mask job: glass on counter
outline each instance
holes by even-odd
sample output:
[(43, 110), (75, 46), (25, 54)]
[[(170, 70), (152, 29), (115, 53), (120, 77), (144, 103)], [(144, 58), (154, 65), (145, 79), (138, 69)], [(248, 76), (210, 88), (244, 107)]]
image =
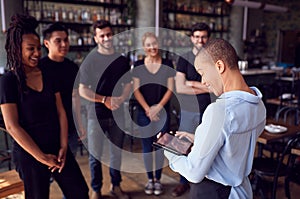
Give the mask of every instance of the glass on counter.
[(248, 61), (240, 60), (242, 61), (238, 61), (238, 66), (240, 71), (244, 71), (248, 69)]

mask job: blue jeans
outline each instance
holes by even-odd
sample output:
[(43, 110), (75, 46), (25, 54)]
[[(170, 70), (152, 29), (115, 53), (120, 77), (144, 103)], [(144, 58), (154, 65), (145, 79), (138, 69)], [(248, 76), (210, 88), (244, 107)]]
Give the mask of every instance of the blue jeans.
[(94, 191), (97, 192), (101, 191), (102, 184), (103, 179), (102, 170), (101, 158), (103, 150), (104, 141), (107, 139), (109, 140), (110, 164), (110, 169), (111, 182), (113, 186), (119, 186), (121, 181), (121, 172), (120, 174), (122, 148), (125, 134), (118, 126), (113, 119), (109, 119), (103, 120), (98, 121), (97, 119), (88, 119), (88, 147), (90, 155), (89, 156), (89, 160), (91, 175), (91, 186)]
[(163, 150), (161, 149), (155, 150), (153, 147), (153, 142), (157, 140), (157, 137), (156, 137), (159, 132), (166, 132), (168, 129), (169, 123), (169, 119), (168, 114), (160, 114), (160, 120), (156, 122), (150, 122), (150, 120), (145, 114), (144, 110), (140, 109), (139, 109), (138, 113), (138, 117), (137, 121), (139, 126), (139, 130), (141, 134), (142, 140), (143, 155), (144, 163), (147, 173), (148, 179), (152, 179), (154, 178), (153, 171), (153, 154), (155, 157), (155, 179), (160, 180), (162, 172), (162, 169), (164, 161), (164, 157)]
[[(202, 121), (202, 117), (203, 113), (201, 112), (191, 112), (183, 110), (181, 110), (180, 120), (179, 131), (186, 131), (194, 134), (196, 129)], [(181, 184), (185, 184), (189, 183), (187, 179), (180, 175), (180, 182)]]

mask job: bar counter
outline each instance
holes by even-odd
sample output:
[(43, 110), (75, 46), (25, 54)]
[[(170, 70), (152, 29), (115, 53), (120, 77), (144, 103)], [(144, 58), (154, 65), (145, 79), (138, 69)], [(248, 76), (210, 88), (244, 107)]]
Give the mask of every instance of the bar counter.
[(258, 75), (276, 75), (276, 71), (272, 70), (256, 69), (249, 69), (241, 71), (241, 73), (243, 76)]
[(272, 70), (256, 69), (249, 69), (241, 71), (241, 73), (249, 86), (255, 86), (259, 87), (267, 85), (271, 85), (275, 80), (276, 75), (276, 71)]

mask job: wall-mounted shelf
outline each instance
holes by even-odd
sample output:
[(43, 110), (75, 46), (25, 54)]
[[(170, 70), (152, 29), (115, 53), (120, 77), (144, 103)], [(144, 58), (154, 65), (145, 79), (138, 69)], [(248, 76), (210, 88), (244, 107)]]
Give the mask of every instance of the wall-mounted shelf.
[(182, 0), (163, 0), (163, 15), (164, 15), (163, 19), (164, 23), (163, 23), (165, 28), (169, 28), (178, 31), (184, 31), (188, 32), (193, 24), (199, 22), (203, 22), (207, 23), (210, 27), (213, 33), (219, 37), (223, 37), (225, 35), (222, 33), (227, 33), (229, 29), (229, 15), (230, 9), (227, 4), (221, 1), (213, 1), (205, 0), (201, 1), (193, 0), (188, 1)]
[[(70, 44), (70, 51), (88, 51), (95, 46), (93, 35), (92, 24), (96, 21), (102, 19), (110, 21), (112, 25), (115, 34), (128, 30), (133, 26), (133, 22), (128, 10), (128, 0), (108, 0), (94, 1), (90, 0), (86, 1), (72, 0), (24, 0), (24, 12), (36, 17), (40, 24), (38, 31), (42, 37), (42, 32), (48, 24), (59, 22), (63, 24), (68, 29)], [(115, 47), (118, 49), (130, 48), (130, 46), (125, 46), (122, 44), (121, 48)]]

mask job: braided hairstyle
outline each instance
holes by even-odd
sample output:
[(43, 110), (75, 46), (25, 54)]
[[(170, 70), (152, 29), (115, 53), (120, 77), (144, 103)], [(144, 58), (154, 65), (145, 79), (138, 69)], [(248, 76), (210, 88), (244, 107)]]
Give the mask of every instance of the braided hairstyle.
[(35, 30), (37, 28), (38, 24), (37, 20), (33, 17), (28, 15), (24, 15), (16, 14), (11, 17), (10, 27), (8, 28), (7, 33), (5, 48), (5, 49), (7, 53), (7, 67), (12, 71), (13, 71), (17, 78), (19, 85), (19, 89), (24, 90), (22, 91), (26, 90), (26, 77), (23, 64), (22, 63), (22, 36), (25, 34), (33, 34), (37, 36), (39, 39), (39, 36)]

